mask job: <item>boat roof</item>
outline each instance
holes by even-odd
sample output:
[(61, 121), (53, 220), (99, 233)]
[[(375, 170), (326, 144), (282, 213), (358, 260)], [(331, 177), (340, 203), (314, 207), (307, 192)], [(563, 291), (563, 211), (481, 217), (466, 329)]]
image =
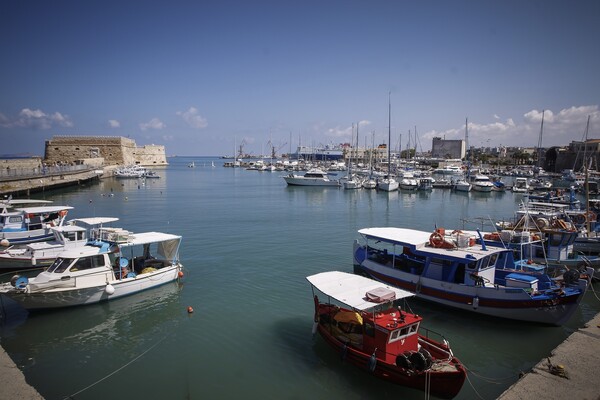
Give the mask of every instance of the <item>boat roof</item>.
[[(166, 233), (154, 232), (145, 232), (143, 233), (131, 234), (126, 242), (118, 243), (118, 247), (121, 248), (137, 246), (147, 244), (170, 241), (173, 240), (180, 240), (181, 236)], [(72, 249), (66, 250), (60, 254), (60, 257), (67, 258), (77, 258), (106, 252), (106, 248), (94, 245), (87, 245)]]
[(365, 277), (353, 274), (337, 271), (330, 271), (309, 276), (306, 278), (316, 289), (340, 302), (358, 310), (365, 310), (376, 306), (383, 303), (377, 303), (367, 300), (366, 293), (375, 289), (384, 288), (395, 293), (395, 299), (399, 299), (414, 296), (414, 293), (399, 289)]
[(75, 225), (79, 222), (89, 225), (99, 225), (107, 223), (115, 222), (119, 220), (119, 218), (115, 217), (90, 217), (86, 218), (80, 218), (74, 219), (69, 221), (70, 223)]
[[(413, 229), (389, 227), (383, 228), (366, 228), (358, 231), (361, 235), (368, 239), (378, 240), (398, 245), (411, 247), (411, 250), (440, 256), (446, 258), (463, 260), (468, 259), (475, 261), (494, 253), (509, 251), (501, 247), (486, 246), (485, 250), (479, 245), (462, 248), (457, 247), (451, 249), (430, 247), (428, 244), (432, 233)], [(478, 235), (476, 231), (463, 231), (464, 234), (474, 236)]]
[(132, 234), (126, 243), (119, 243), (119, 247), (125, 247), (153, 243), (158, 242), (162, 242), (172, 240), (180, 240), (182, 236), (165, 233), (157, 232), (145, 232), (143, 233), (136, 233)]
[(49, 213), (58, 212), (64, 210), (69, 210), (74, 208), (70, 206), (39, 206), (37, 207), (31, 207), (19, 208), (16, 210), (21, 211), (27, 213)]
[(0, 207), (6, 208), (24, 204), (48, 204), (53, 202), (50, 200), (25, 199), (8, 199), (6, 200), (0, 200)]

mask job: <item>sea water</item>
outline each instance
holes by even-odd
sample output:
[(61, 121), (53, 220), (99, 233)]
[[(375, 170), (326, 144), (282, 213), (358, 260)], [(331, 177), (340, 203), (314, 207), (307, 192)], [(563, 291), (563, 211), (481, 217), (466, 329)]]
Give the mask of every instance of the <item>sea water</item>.
[[(75, 207), (68, 217), (115, 216), (121, 220), (115, 225), (134, 232), (159, 231), (183, 235), (180, 253), (186, 276), (180, 281), (107, 303), (39, 313), (26, 313), (5, 298), (2, 302), (1, 345), (23, 371), (28, 382), (47, 399), (139, 399), (367, 399), (421, 399), (425, 394), (377, 379), (366, 372), (345, 363), (320, 337), (311, 336), (313, 309), (312, 291), (305, 276), (329, 270), (352, 271), (352, 243), (359, 228), (393, 226), (433, 231), (437, 227), (460, 229), (490, 228), (490, 221), (511, 218), (524, 196), (510, 192), (468, 193), (437, 189), (427, 192), (384, 192), (330, 188), (287, 187), (280, 172), (262, 172), (223, 167), (223, 160), (197, 157), (169, 158), (169, 166), (156, 171), (162, 178), (143, 181), (108, 178), (91, 185), (42, 193), (36, 196)], [(550, 351), (600, 310), (600, 302), (590, 292), (577, 312), (565, 327), (549, 327), (486, 317), (413, 300), (412, 309), (424, 317), (424, 326), (443, 334), (470, 373), (457, 399), (495, 398), (540, 360), (550, 355)], [(196, 168), (187, 168), (192, 160)]]

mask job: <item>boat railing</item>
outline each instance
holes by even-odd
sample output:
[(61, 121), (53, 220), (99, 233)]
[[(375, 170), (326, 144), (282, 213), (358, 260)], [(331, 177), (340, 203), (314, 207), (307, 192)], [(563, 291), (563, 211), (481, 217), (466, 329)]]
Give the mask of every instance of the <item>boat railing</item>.
[[(419, 331), (420, 335), (419, 340), (419, 344), (425, 349), (430, 351), (435, 348), (435, 354), (445, 354), (447, 359), (451, 359), (453, 355), (448, 342), (445, 337), (441, 334), (424, 327), (420, 327)], [(439, 343), (443, 343), (443, 346), (440, 346)]]

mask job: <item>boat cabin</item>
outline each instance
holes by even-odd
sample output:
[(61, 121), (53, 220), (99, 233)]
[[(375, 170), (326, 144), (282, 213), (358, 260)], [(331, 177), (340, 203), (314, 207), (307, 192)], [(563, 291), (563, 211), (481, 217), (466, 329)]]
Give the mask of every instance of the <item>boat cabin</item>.
[[(498, 285), (512, 287), (525, 287), (532, 292), (538, 289), (538, 283), (521, 278), (518, 273), (512, 280), (507, 280), (507, 275), (515, 272), (515, 255), (512, 249), (496, 246), (486, 246), (466, 232), (457, 234), (458, 239), (452, 243), (452, 247), (435, 247), (430, 243), (431, 233), (409, 229), (397, 228), (366, 228), (359, 231), (367, 243), (363, 246), (355, 244), (355, 262), (371, 270), (379, 270), (381, 265), (404, 273), (401, 287), (410, 290), (419, 291), (416, 282), (423, 278), (427, 278), (433, 281), (470, 286), (479, 286), (494, 287)], [(441, 228), (435, 232), (440, 232), (444, 240), (451, 241), (450, 237)], [(542, 282), (540, 286), (547, 286), (550, 282)], [(460, 240), (460, 235), (466, 235), (467, 239)], [(518, 286), (514, 284), (515, 280), (519, 280)]]

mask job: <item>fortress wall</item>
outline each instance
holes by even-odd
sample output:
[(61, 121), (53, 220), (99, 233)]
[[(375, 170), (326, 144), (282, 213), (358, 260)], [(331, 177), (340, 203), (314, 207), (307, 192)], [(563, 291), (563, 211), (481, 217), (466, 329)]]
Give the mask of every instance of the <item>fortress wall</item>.
[(151, 145), (149, 146), (137, 147), (135, 141), (129, 138), (113, 136), (55, 136), (50, 140), (46, 140), (45, 153), (45, 162), (49, 164), (58, 163), (72, 163), (80, 160), (100, 158), (104, 159), (104, 165), (131, 165), (136, 164), (148, 166), (157, 165), (167, 165), (165, 150), (164, 146)]

